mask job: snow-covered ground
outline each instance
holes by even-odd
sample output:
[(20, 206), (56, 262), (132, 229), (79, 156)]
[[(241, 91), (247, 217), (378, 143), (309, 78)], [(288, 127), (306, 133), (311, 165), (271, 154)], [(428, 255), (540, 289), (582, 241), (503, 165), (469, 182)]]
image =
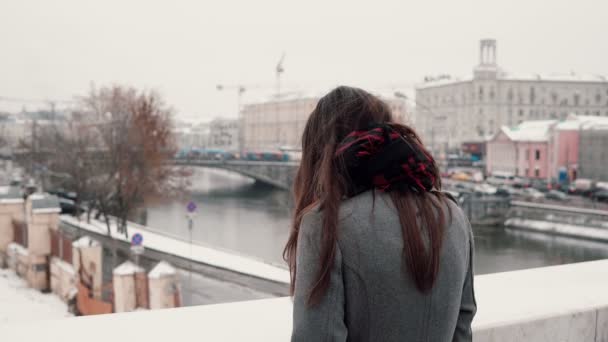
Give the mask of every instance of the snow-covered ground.
[(52, 319), (73, 316), (68, 312), (67, 305), (60, 300), (57, 296), (51, 293), (45, 294), (28, 287), (26, 282), (15, 274), (15, 272), (9, 269), (0, 269), (0, 325), (11, 323), (23, 323), (38, 320)]

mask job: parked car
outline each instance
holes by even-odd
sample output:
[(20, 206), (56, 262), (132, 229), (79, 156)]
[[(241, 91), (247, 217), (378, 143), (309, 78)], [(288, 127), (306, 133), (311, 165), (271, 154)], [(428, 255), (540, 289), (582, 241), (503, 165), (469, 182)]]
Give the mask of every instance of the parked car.
[(608, 202), (608, 190), (599, 190), (593, 194), (592, 199), (601, 202)]
[(471, 176), (468, 174), (464, 172), (457, 172), (453, 174), (452, 174), (450, 178), (454, 180), (465, 181), (469, 181), (471, 180)]
[(547, 192), (548, 193), (544, 196), (548, 199), (559, 201), (567, 201), (570, 199), (568, 195), (563, 192), (556, 190), (551, 190)]
[(515, 177), (515, 178), (512, 185), (511, 186), (516, 189), (522, 189), (527, 188), (531, 186), (531, 181), (528, 179), (527, 179), (520, 177)]
[(515, 180), (515, 176), (513, 173), (509, 172), (504, 172), (496, 171), (498, 172), (493, 172), (486, 180), (489, 184), (494, 185), (512, 185)]
[(484, 195), (495, 195), (497, 192), (497, 188), (486, 183), (482, 183), (482, 184), (475, 185), (474, 188), (475, 193), (481, 194)]
[(531, 200), (537, 200), (542, 199), (546, 196), (543, 193), (534, 188), (527, 188), (523, 190), (523, 195), (526, 199)]
[(595, 185), (593, 180), (579, 178), (570, 184), (569, 192), (572, 193), (577, 194), (581, 194), (585, 196), (590, 196), (592, 193)]
[(511, 196), (511, 192), (506, 188), (508, 187), (498, 187), (495, 194), (496, 196), (507, 197)]

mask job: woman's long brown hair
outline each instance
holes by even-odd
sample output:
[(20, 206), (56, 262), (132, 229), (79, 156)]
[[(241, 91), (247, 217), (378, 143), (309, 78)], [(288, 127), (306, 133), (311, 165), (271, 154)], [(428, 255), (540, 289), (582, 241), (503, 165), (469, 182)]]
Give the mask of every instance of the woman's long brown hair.
[[(321, 300), (329, 285), (330, 274), (336, 252), (338, 233), (338, 214), (341, 202), (348, 189), (349, 181), (341, 171), (341, 159), (334, 156), (338, 145), (351, 131), (364, 129), (374, 123), (388, 123), (411, 142), (424, 149), (420, 139), (413, 129), (401, 124), (393, 123), (390, 108), (378, 98), (360, 89), (342, 86), (333, 90), (321, 99), (309, 117), (302, 136), (302, 159), (294, 181), (295, 210), (290, 235), (282, 255), (289, 266), (291, 277), (291, 292), (293, 296), (296, 279), (296, 259), (299, 230), (303, 216), (317, 204), (322, 213), (322, 225), (320, 241), (320, 265), (316, 280), (313, 284), (308, 295), (308, 303), (313, 306)], [(425, 193), (403, 192), (391, 192), (390, 196), (398, 213), (403, 235), (403, 246), (404, 271), (409, 273), (420, 292), (426, 292), (433, 287), (439, 270), (439, 259), (445, 225), (443, 195), (439, 192)], [(434, 163), (430, 171), (435, 177), (434, 189), (441, 190), (441, 183), (438, 168)]]

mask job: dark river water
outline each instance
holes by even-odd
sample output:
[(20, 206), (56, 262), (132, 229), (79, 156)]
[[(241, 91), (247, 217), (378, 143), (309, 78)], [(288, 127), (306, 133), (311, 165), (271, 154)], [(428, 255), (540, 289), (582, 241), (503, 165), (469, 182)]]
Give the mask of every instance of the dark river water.
[[(249, 179), (226, 171), (210, 169), (196, 169), (192, 179), (192, 189), (191, 198), (198, 206), (192, 236), (194, 242), (252, 257), (274, 264), (283, 265), (282, 250), (287, 238), (290, 224), (291, 198), (287, 192), (256, 183)], [(474, 268), (477, 274), (482, 274), (585, 261), (608, 258), (608, 244), (506, 229), (502, 227), (474, 227), (476, 256)], [(189, 239), (186, 214), (186, 202), (175, 201), (148, 208), (147, 216), (147, 226), (166, 234)]]

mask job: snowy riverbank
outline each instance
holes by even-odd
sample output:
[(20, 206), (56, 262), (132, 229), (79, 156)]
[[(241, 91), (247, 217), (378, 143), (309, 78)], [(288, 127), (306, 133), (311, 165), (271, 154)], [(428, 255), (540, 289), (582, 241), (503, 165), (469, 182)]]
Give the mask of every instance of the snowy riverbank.
[(0, 325), (7, 324), (30, 322), (37, 320), (43, 320), (60, 318), (73, 316), (68, 311), (66, 304), (61, 301), (57, 296), (51, 293), (45, 294), (28, 287), (26, 281), (17, 276), (14, 271), (7, 269), (0, 269)]

